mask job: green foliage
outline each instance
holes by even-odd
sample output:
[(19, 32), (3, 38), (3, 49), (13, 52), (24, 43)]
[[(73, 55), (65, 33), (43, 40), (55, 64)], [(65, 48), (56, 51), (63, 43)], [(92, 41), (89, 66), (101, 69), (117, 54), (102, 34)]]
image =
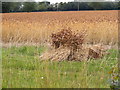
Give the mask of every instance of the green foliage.
[(119, 89), (120, 89), (120, 80), (119, 82), (120, 76), (118, 70), (118, 66), (114, 66), (114, 68), (113, 66), (110, 72), (109, 70), (109, 73), (111, 77), (109, 81), (110, 85), (110, 87), (112, 90)]
[(28, 12), (37, 11), (67, 11), (82, 10), (118, 10), (120, 6), (120, 4), (119, 4), (120, 2), (66, 2), (68, 3), (64, 2), (63, 2), (52, 4), (49, 3), (51, 2), (37, 2), (33, 1), (31, 2), (2, 2), (3, 13), (8, 12), (13, 12), (24, 11)]
[(12, 11), (20, 11), (21, 8), (20, 8), (22, 4), (21, 2), (2, 2), (2, 12), (4, 13), (8, 13)]
[(98, 10), (102, 9), (102, 3), (98, 2), (90, 2), (92, 3), (88, 4), (96, 10)]
[(11, 11), (20, 11), (22, 3), (20, 2), (12, 2)]
[[(46, 48), (41, 46), (41, 47), (25, 46), (17, 47), (19, 48), (12, 46), (14, 47), (12, 47), (9, 49), (7, 49), (3, 48), (3, 53), (4, 55), (4, 51), (11, 54), (14, 55), (24, 55), (25, 57), (25, 55), (29, 56), (33, 56), (37, 54), (40, 55), (42, 51), (43, 52), (45, 49)], [(8, 51), (6, 51), (6, 50), (7, 50)]]
[(47, 4), (43, 3), (40, 4), (39, 3), (37, 9), (40, 11), (46, 11), (48, 7)]
[(39, 58), (40, 54), (46, 49), (48, 48), (44, 47), (41, 47), (27, 46), (23, 46), (21, 47), (3, 48), (2, 51), (2, 65), (3, 69), (2, 72), (3, 76), (3, 80), (2, 87), (5, 88), (62, 88), (60, 87), (65, 88), (109, 88), (109, 86), (108, 79), (110, 78), (108, 72), (109, 71), (110, 71), (112, 66), (113, 68), (117, 63), (116, 57), (112, 57), (115, 56), (116, 56), (116, 50), (110, 50), (111, 54), (110, 53), (111, 58), (108, 57), (108, 56), (98, 60), (91, 60), (87, 62), (71, 62), (65, 61), (61, 62), (41, 61)]
[(118, 3), (118, 10), (120, 10), (120, 0)]
[(36, 10), (36, 3), (34, 2), (24, 2), (23, 5), (23, 11), (31, 12), (32, 11)]
[(11, 2), (2, 2), (2, 12), (5, 13), (6, 11), (6, 13), (10, 12), (10, 11), (12, 4)]

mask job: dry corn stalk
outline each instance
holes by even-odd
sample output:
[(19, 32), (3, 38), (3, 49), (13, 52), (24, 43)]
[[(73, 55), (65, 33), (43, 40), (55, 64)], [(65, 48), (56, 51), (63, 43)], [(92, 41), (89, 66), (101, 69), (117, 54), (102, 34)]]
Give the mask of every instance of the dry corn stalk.
[[(54, 61), (60, 61), (64, 60), (73, 61), (80, 61), (87, 60), (91, 58), (98, 59), (96, 58), (101, 58), (103, 57), (105, 53), (103, 53), (107, 50), (101, 45), (94, 45), (90, 47), (86, 46), (88, 47), (84, 47), (83, 44), (85, 37), (86, 33), (85, 35), (85, 32), (79, 33), (73, 33), (70, 28), (68, 29), (63, 29), (59, 32), (55, 34), (52, 34), (51, 37), (52, 41), (52, 45), (54, 48), (53, 50), (48, 53), (46, 53), (41, 57), (46, 57), (46, 59), (48, 59)], [(43, 58), (41, 58), (43, 59), (45, 58)]]
[(105, 46), (98, 45), (94, 45), (92, 46), (87, 46), (85, 47), (84, 45), (82, 49), (78, 49), (75, 53), (74, 51), (74, 55), (71, 55), (70, 52), (70, 48), (64, 47), (62, 46), (56, 49), (53, 49), (46, 52), (39, 57), (43, 60), (60, 61), (66, 60), (73, 61), (86, 61), (90, 59), (98, 59), (103, 57), (105, 55), (110, 53), (106, 53), (106, 49), (107, 51), (106, 47), (103, 51), (103, 49)]
[(41, 55), (40, 58), (43, 60), (47, 60), (56, 61), (60, 61), (67, 60), (68, 57), (70, 53), (70, 50), (66, 47), (61, 47), (57, 49), (50, 50)]

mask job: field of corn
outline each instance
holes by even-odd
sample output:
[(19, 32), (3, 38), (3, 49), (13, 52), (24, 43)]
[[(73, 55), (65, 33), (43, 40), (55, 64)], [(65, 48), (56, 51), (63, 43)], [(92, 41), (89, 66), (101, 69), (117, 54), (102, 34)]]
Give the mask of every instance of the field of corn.
[[(41, 12), (19, 13), (6, 13), (2, 14), (2, 46), (3, 44), (2, 51), (2, 66), (3, 64), (2, 71), (3, 78), (2, 81), (2, 87), (5, 88), (61, 88), (108, 88), (110, 87), (110, 83), (112, 83), (111, 78), (111, 69), (112, 71), (115, 66), (117, 66), (117, 58), (118, 50), (117, 52), (118, 34), (118, 11), (65, 11), (61, 12)], [(111, 47), (113, 47), (106, 51), (110, 54), (103, 55), (105, 56), (101, 58), (93, 59), (93, 58), (87, 61), (69, 61), (65, 60), (61, 62), (57, 61), (41, 60), (40, 56), (46, 51), (53, 49), (52, 47), (51, 49), (51, 35), (54, 33), (59, 33), (60, 29), (65, 29), (69, 30), (69, 29), (75, 33), (78, 33), (82, 31), (86, 31), (86, 35), (85, 39), (83, 43), (84, 45), (88, 45), (101, 44)]]

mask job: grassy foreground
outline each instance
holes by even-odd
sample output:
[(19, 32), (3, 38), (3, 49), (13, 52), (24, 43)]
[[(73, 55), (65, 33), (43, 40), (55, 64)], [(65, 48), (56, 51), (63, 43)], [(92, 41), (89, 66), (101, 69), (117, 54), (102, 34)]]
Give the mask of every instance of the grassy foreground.
[(117, 51), (115, 50), (110, 50), (108, 51), (112, 53), (111, 54), (104, 57), (104, 58), (97, 60), (91, 60), (87, 62), (80, 62), (70, 61), (72, 62), (65, 61), (61, 62), (41, 61), (39, 58), (40, 54), (46, 49), (45, 47), (25, 46), (21, 46), (23, 47), (19, 47), (3, 48), (2, 51), (2, 63), (3, 67), (2, 70), (3, 80), (2, 87), (5, 88), (109, 88), (109, 84), (108, 80), (110, 79), (110, 75), (108, 73), (111, 69), (111, 68), (117, 64)]

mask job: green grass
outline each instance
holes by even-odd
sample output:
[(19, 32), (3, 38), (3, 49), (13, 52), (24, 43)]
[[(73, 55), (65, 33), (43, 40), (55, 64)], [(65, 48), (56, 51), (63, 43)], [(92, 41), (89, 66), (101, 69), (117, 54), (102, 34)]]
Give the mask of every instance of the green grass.
[(53, 61), (55, 62), (47, 61), (41, 61), (39, 58), (40, 54), (47, 48), (43, 47), (27, 46), (24, 46), (20, 47), (2, 48), (2, 64), (3, 72), (2, 70), (3, 80), (2, 87), (5, 88), (109, 88), (109, 85), (108, 80), (110, 79), (110, 75), (108, 73), (111, 69), (111, 68), (117, 64), (117, 59), (116, 61), (117, 55), (117, 51), (115, 50), (110, 50), (108, 51), (112, 53), (111, 54), (106, 56), (102, 59), (96, 60), (91, 60), (88, 62), (83, 62), (67, 61), (59, 62)]

